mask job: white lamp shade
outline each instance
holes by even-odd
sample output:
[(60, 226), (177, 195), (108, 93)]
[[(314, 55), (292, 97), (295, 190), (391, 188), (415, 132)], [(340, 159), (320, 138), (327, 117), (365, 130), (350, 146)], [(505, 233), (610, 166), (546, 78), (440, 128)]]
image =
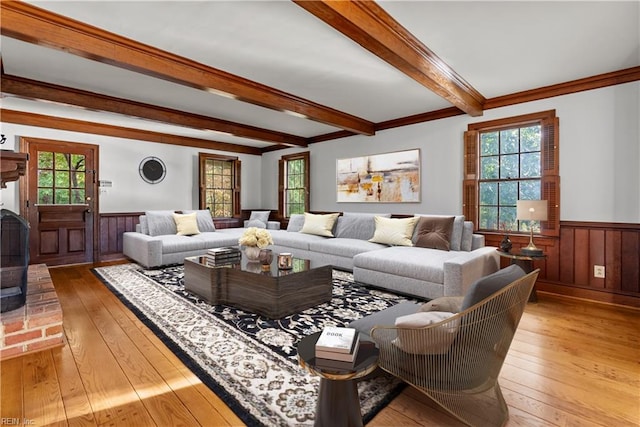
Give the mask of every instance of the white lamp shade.
[(547, 200), (517, 200), (517, 220), (532, 220), (547, 221), (547, 211), (548, 209)]

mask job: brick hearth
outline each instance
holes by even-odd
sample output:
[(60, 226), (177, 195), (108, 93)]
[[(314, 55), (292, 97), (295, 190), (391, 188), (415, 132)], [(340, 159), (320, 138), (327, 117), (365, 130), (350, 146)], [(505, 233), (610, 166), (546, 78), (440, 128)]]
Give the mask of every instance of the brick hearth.
[(46, 264), (29, 265), (26, 305), (18, 309), (0, 314), (2, 326), (0, 333), (0, 360), (4, 360), (25, 354), (64, 345), (63, 318), (63, 313)]

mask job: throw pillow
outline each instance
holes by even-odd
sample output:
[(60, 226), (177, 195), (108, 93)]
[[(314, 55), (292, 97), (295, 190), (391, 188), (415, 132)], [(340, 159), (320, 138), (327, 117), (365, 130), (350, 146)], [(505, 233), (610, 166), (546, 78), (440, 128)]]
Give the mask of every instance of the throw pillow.
[(249, 218), (249, 221), (257, 220), (262, 222), (265, 226), (261, 228), (266, 228), (266, 225), (269, 219), (270, 214), (271, 210), (266, 210), (268, 211), (252, 211)]
[(525, 271), (519, 265), (514, 264), (475, 281), (470, 287), (464, 297), (463, 302), (461, 307), (461, 311), (465, 310), (487, 298), (502, 289), (516, 280), (526, 275)]
[(180, 214), (174, 213), (173, 216), (175, 223), (176, 223), (177, 235), (192, 235), (199, 234), (200, 232), (197, 225), (197, 214), (195, 212), (188, 214)]
[(454, 221), (454, 217), (441, 217), (423, 216), (425, 217), (420, 217), (416, 227), (416, 237), (415, 246), (419, 247), (436, 249), (448, 251), (450, 250), (450, 239)]
[(177, 231), (175, 222), (173, 216), (174, 211), (148, 211), (144, 213), (147, 219), (150, 236), (155, 236), (176, 234)]
[(182, 212), (183, 214), (196, 213), (197, 223), (198, 228), (200, 232), (212, 232), (216, 231), (212, 216), (210, 210), (206, 209), (200, 210), (183, 210)]
[(305, 212), (304, 217), (304, 224), (300, 232), (302, 233), (330, 237), (334, 237), (333, 230), (334, 225), (340, 213), (324, 214), (313, 214)]
[(405, 218), (402, 219), (386, 218), (375, 216), (375, 232), (373, 237), (369, 240), (370, 242), (381, 243), (394, 246), (413, 246), (412, 237), (414, 229), (418, 219), (418, 217)]
[(463, 297), (459, 296), (451, 297), (453, 296), (447, 296), (443, 297), (436, 298), (428, 302), (423, 304), (418, 311), (421, 312), (432, 312), (430, 311), (456, 313), (460, 312), (460, 308), (462, 303)]
[[(398, 329), (398, 336), (392, 343), (407, 353), (416, 354), (442, 354), (448, 351), (457, 334), (459, 322), (457, 320), (446, 322), (446, 320), (456, 315), (454, 313), (444, 312), (433, 311), (429, 312), (421, 312), (399, 317), (395, 320), (395, 325)], [(431, 325), (439, 323), (444, 321), (445, 323), (435, 328), (425, 328)]]

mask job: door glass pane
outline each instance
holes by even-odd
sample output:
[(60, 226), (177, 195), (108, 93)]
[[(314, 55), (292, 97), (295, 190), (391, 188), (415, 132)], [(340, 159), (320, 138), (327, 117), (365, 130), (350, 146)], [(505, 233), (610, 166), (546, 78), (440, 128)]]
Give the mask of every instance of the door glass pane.
[(66, 187), (66, 188), (70, 187), (69, 176), (69, 172), (63, 171), (56, 171), (55, 176), (55, 188)]
[(52, 171), (44, 170), (40, 170), (38, 176), (38, 187), (53, 187), (53, 173)]
[(69, 204), (70, 202), (70, 191), (67, 189), (56, 189), (55, 192), (55, 204)]
[(85, 155), (73, 154), (71, 156), (71, 164), (72, 170), (81, 171), (85, 171)]
[(41, 169), (53, 169), (53, 153), (51, 152), (38, 152), (38, 168)]
[(70, 155), (65, 153), (55, 153), (55, 169), (58, 170), (68, 170), (70, 169), (69, 162)]
[(53, 204), (53, 189), (49, 188), (39, 188), (38, 191), (38, 203), (41, 204)]

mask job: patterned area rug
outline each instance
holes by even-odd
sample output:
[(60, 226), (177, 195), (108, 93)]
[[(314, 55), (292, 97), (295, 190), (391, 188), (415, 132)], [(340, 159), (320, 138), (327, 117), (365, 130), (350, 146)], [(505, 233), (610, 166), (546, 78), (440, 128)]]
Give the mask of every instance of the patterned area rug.
[[(321, 330), (326, 326), (344, 326), (353, 320), (402, 302), (407, 298), (365, 287), (353, 281), (351, 274), (333, 270), (333, 298), (330, 302), (281, 319), (272, 320), (225, 305), (212, 306), (186, 291), (183, 284), (184, 266), (172, 266), (162, 269), (146, 270), (136, 264), (124, 264), (114, 266), (95, 268), (94, 272), (131, 310), (167, 344), (170, 349), (248, 425), (283, 426), (313, 425), (319, 378), (300, 368), (297, 361), (296, 344), (302, 337)], [(391, 376), (382, 375), (358, 383), (363, 419), (366, 423), (401, 391), (403, 384)]]

